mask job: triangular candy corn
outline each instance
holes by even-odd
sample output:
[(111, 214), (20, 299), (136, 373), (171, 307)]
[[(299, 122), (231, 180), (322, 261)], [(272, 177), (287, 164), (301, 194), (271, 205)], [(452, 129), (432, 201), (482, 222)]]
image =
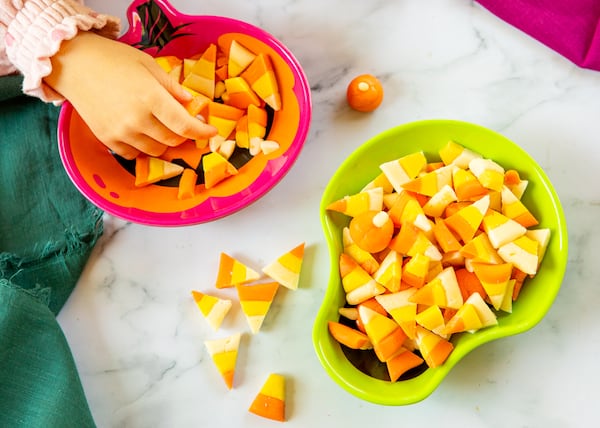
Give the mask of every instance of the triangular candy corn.
[(457, 166), (462, 169), (467, 169), (472, 159), (481, 158), (481, 155), (451, 140), (438, 152), (444, 164)]
[(513, 269), (513, 265), (510, 263), (496, 264), (473, 263), (473, 270), (488, 295), (493, 307), (497, 310), (500, 309), (510, 281)]
[(515, 240), (526, 233), (527, 229), (517, 222), (505, 216), (499, 212), (494, 210), (489, 210), (483, 219), (482, 225), (493, 247), (497, 249), (503, 245)]
[(402, 185), (413, 179), (422, 171), (426, 164), (427, 160), (423, 152), (416, 152), (394, 160), (386, 162), (380, 165), (380, 169), (385, 175), (395, 190), (399, 193), (403, 190)]
[(414, 339), (416, 334), (416, 324), (417, 304), (409, 300), (415, 292), (415, 288), (412, 287), (407, 289), (393, 293), (388, 293), (375, 296), (375, 298), (380, 305), (387, 311), (403, 330), (410, 339)]
[(252, 284), (247, 285), (243, 284), (236, 284), (236, 288), (241, 306), (253, 334), (258, 333), (269, 310), (279, 286), (279, 282), (268, 282), (264, 283)]
[(202, 157), (202, 164), (204, 172), (204, 183), (206, 188), (208, 189), (213, 187), (220, 182), (229, 177), (238, 174), (237, 168), (218, 152), (211, 152)]
[(536, 275), (539, 264), (539, 242), (526, 235), (524, 235), (502, 246), (498, 249), (498, 253), (501, 258), (508, 263), (512, 263), (518, 269), (530, 275)]
[(193, 298), (199, 309), (211, 327), (214, 331), (218, 330), (227, 314), (232, 306), (232, 301), (228, 299), (223, 299), (197, 291), (193, 290), (192, 293)]
[(303, 260), (305, 243), (302, 243), (279, 257), (274, 261), (263, 268), (262, 271), (271, 278), (287, 288), (295, 291), (298, 287), (299, 279)]
[(489, 207), (490, 201), (489, 195), (488, 194), (475, 202), (461, 209), (449, 217), (445, 219), (447, 226), (457, 234), (462, 240), (465, 243), (472, 239), (479, 227)]
[(224, 288), (231, 287), (237, 284), (241, 284), (256, 280), (260, 278), (260, 274), (234, 258), (225, 253), (221, 253), (220, 256), (218, 276), (215, 284), (216, 288)]
[(144, 186), (174, 177), (180, 174), (184, 171), (184, 167), (161, 159), (144, 155), (140, 155), (136, 157), (135, 172), (135, 186), (140, 187)]
[(422, 326), (417, 326), (416, 342), (423, 358), (429, 367), (434, 368), (440, 366), (449, 356), (453, 349), (452, 343)]
[(255, 59), (256, 55), (241, 44), (235, 40), (232, 40), (229, 50), (228, 69), (228, 73), (229, 77), (233, 77), (237, 76)]
[(344, 196), (344, 197), (333, 202), (326, 207), (329, 210), (340, 212), (350, 217), (354, 217), (367, 211), (381, 211), (383, 208), (383, 188), (379, 187), (369, 189), (355, 194)]
[(236, 333), (228, 337), (205, 341), (205, 345), (207, 350), (218, 370), (225, 382), (228, 389), (232, 389), (234, 379), (235, 369), (240, 341), (241, 337), (241, 333)]
[(372, 309), (365, 305), (358, 305), (359, 317), (372, 344), (376, 355), (381, 362), (386, 362), (396, 355), (403, 345), (407, 337), (403, 330), (394, 320), (387, 317)]
[(502, 212), (505, 216), (514, 220), (526, 228), (538, 225), (538, 221), (520, 199), (517, 198), (508, 187), (504, 186), (501, 191), (502, 207)]
[(215, 94), (215, 73), (217, 48), (215, 44), (211, 44), (204, 52), (201, 57), (193, 65), (189, 71), (189, 73), (185, 78), (182, 85), (213, 99)]
[(339, 265), (340, 274), (342, 281), (342, 285), (346, 294), (346, 301), (352, 305), (356, 305), (377, 295), (385, 292), (385, 287), (375, 281), (368, 272), (363, 269), (354, 259), (345, 253), (340, 253)]
[(450, 187), (452, 184), (452, 166), (445, 166), (419, 176), (402, 185), (403, 189), (423, 195), (432, 197), (439, 192), (442, 188), (446, 186)]
[(285, 393), (285, 379), (284, 375), (272, 373), (270, 374), (249, 408), (249, 412), (265, 418), (281, 422), (285, 421), (285, 402), (286, 398)]
[(257, 55), (250, 65), (242, 72), (241, 76), (249, 83), (251, 87), (258, 96), (275, 111), (279, 111), (282, 106), (281, 96), (271, 60), (269, 56), (261, 53)]
[(475, 175), (478, 180), (485, 188), (496, 191), (501, 191), (504, 185), (504, 168), (495, 162), (489, 159), (477, 158), (470, 161), (469, 166), (470, 171)]

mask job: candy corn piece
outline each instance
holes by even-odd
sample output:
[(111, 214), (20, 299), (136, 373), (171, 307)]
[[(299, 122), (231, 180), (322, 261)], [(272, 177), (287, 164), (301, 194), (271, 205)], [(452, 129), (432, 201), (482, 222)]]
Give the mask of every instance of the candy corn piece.
[(451, 140), (439, 151), (440, 157), (445, 165), (454, 165), (464, 170), (468, 168), (471, 161), (476, 158), (481, 158), (481, 155)]
[(383, 189), (383, 194), (390, 194), (395, 190), (385, 174), (382, 172), (366, 185), (361, 191), (364, 191), (379, 187)]
[(453, 171), (453, 187), (458, 201), (474, 201), (489, 193), (490, 191), (484, 187), (470, 170), (461, 169), (457, 167)]
[(456, 278), (455, 272), (453, 267), (447, 267), (441, 271), (438, 275), (415, 292), (411, 299), (414, 303), (428, 305), (435, 305), (441, 308), (446, 308), (459, 309), (463, 304), (462, 294)]
[(248, 134), (249, 142), (256, 138), (264, 139), (266, 135), (267, 117), (267, 113), (265, 109), (251, 104), (249, 105), (247, 110), (248, 124)]
[(360, 248), (353, 240), (348, 227), (344, 227), (342, 231), (343, 252), (353, 258), (366, 272), (372, 275), (379, 269), (380, 265), (376, 258), (371, 253)]
[(442, 218), (436, 217), (432, 232), (435, 239), (438, 245), (441, 249), (444, 254), (451, 252), (459, 251), (462, 247), (462, 246), (454, 234), (450, 230)]
[(154, 58), (155, 61), (165, 72), (170, 73), (174, 68), (182, 66), (182, 60), (176, 56), (172, 55), (167, 55), (165, 56), (158, 56)]
[(235, 129), (238, 121), (244, 114), (245, 110), (225, 104), (211, 101), (208, 106), (208, 115), (207, 122), (217, 128), (217, 134), (226, 139), (230, 136)]
[(410, 300), (411, 296), (415, 293), (415, 288), (410, 288), (393, 293), (388, 293), (375, 296), (375, 298), (380, 305), (387, 311), (403, 330), (409, 339), (414, 339), (416, 335), (416, 324), (417, 304)]
[(220, 289), (223, 288), (232, 287), (237, 284), (241, 284), (253, 281), (260, 278), (260, 274), (234, 258), (225, 253), (221, 253), (220, 257), (218, 274), (215, 286)]
[(451, 187), (452, 183), (452, 166), (446, 166), (421, 175), (402, 185), (403, 189), (423, 195), (432, 197), (442, 188), (445, 186)]
[(275, 111), (280, 111), (282, 104), (278, 85), (270, 57), (262, 53), (257, 55), (250, 65), (242, 72), (241, 76), (249, 83), (251, 87), (258, 96)]
[(551, 234), (550, 229), (544, 228), (539, 229), (531, 229), (526, 232), (526, 236), (538, 242), (538, 267), (544, 257), (547, 248), (549, 243)]
[(225, 91), (222, 97), (227, 104), (240, 109), (247, 109), (249, 105), (259, 106), (261, 103), (260, 99), (243, 78), (238, 76), (239, 77), (232, 77), (225, 80), (224, 79)]
[(204, 182), (206, 189), (210, 189), (220, 182), (231, 176), (239, 174), (237, 168), (218, 152), (212, 152), (202, 156), (202, 164), (204, 172)]
[(432, 243), (424, 233), (412, 224), (406, 224), (400, 228), (400, 230), (391, 240), (389, 244), (389, 248), (396, 251), (403, 256), (409, 256), (411, 257), (419, 253), (426, 256), (431, 260), (438, 261), (442, 259), (442, 255), (436, 245)]
[(444, 317), (442, 311), (440, 307), (436, 305), (430, 305), (416, 315), (415, 320), (417, 324), (417, 331), (419, 325), (435, 333), (441, 337), (443, 336), (443, 331), (445, 327), (445, 322)]
[(205, 341), (205, 345), (208, 352), (225, 382), (228, 389), (232, 389), (233, 385), (236, 364), (241, 335), (241, 333), (236, 333), (228, 337)]
[(526, 233), (527, 229), (517, 222), (505, 216), (499, 212), (494, 210), (489, 210), (487, 214), (484, 217), (482, 223), (483, 228), (487, 235), (491, 244), (496, 249), (505, 244), (512, 241)]
[(435, 218), (441, 217), (444, 211), (449, 204), (458, 200), (456, 194), (450, 185), (444, 185), (427, 201), (423, 207), (424, 214), (430, 217)]
[(490, 159), (477, 158), (470, 161), (469, 166), (470, 170), (485, 188), (497, 191), (501, 191), (504, 185), (504, 175), (505, 171), (503, 167)]
[(340, 343), (352, 349), (359, 349), (364, 350), (373, 348), (368, 336), (359, 330), (338, 322), (332, 321), (328, 321), (328, 329), (331, 335)]
[(210, 326), (214, 331), (218, 330), (227, 314), (232, 306), (232, 301), (228, 299), (223, 299), (194, 290), (192, 292), (193, 299)]
[(402, 277), (403, 282), (411, 286), (419, 288), (425, 284), (429, 270), (430, 258), (422, 253), (417, 253), (406, 262), (403, 266)]
[(348, 216), (353, 217), (368, 211), (381, 211), (383, 208), (383, 188), (377, 186), (376, 188), (368, 189), (352, 195), (348, 195), (328, 205), (326, 209), (333, 211), (340, 212)]
[(285, 392), (285, 377), (280, 374), (271, 373), (268, 377), (266, 381), (257, 395), (249, 408), (249, 412), (265, 418), (281, 422), (285, 421), (285, 403), (286, 399)]
[(236, 284), (236, 288), (241, 306), (253, 334), (258, 333), (269, 310), (279, 286), (278, 282), (265, 282), (267, 283), (252, 284), (248, 285), (242, 284)]
[(390, 381), (394, 382), (400, 378), (405, 373), (411, 369), (420, 366), (424, 361), (423, 359), (411, 351), (405, 348), (401, 348), (394, 357), (393, 357), (386, 362), (388, 373), (390, 377)]
[(399, 291), (401, 285), (402, 269), (402, 256), (393, 250), (390, 250), (372, 276), (377, 282), (385, 287), (388, 291), (393, 292)]
[(192, 198), (195, 194), (195, 190), (197, 178), (197, 174), (193, 169), (189, 168), (185, 168), (181, 176), (178, 188), (178, 199), (182, 200)]
[(397, 227), (410, 223), (416, 226), (426, 232), (432, 228), (430, 220), (427, 219), (423, 209), (416, 198), (408, 193), (409, 192), (402, 191), (389, 209), (388, 212), (389, 216)]
[(424, 360), (431, 369), (439, 366), (444, 363), (452, 351), (453, 347), (452, 343), (440, 336), (421, 326), (417, 326), (416, 341), (418, 347)]
[(244, 115), (237, 121), (236, 126), (235, 135), (236, 145), (241, 148), (249, 148), (249, 141), (248, 120), (248, 116)]
[(376, 355), (380, 361), (385, 362), (391, 359), (402, 347), (407, 337), (405, 333), (395, 321), (364, 305), (359, 305), (359, 315), (367, 335), (371, 342)]
[(536, 275), (539, 264), (539, 258), (538, 254), (539, 242), (525, 235), (498, 248), (498, 254), (505, 262), (510, 263), (520, 270), (530, 275)]
[(267, 275), (284, 286), (292, 290), (296, 290), (298, 286), (300, 275), (304, 254), (305, 243), (302, 243), (291, 250), (277, 258), (277, 259), (263, 268), (262, 271)]
[(516, 221), (524, 227), (526, 228), (538, 225), (538, 221), (522, 202), (512, 193), (508, 187), (504, 186), (501, 192), (502, 204), (502, 213), (507, 217)]
[(198, 93), (194, 93), (193, 98), (189, 101), (182, 104), (186, 109), (190, 115), (195, 116), (201, 115), (205, 120), (208, 116), (208, 107), (211, 101), (208, 97)]
[(473, 263), (473, 270), (488, 295), (494, 309), (499, 310), (502, 304), (504, 297), (507, 292), (508, 286), (511, 278), (513, 267), (512, 263), (506, 263), (493, 265), (480, 263)]
[(242, 71), (249, 65), (250, 65), (256, 56), (254, 53), (235, 40), (232, 40), (229, 49), (228, 69), (228, 73), (229, 77), (239, 76)]
[(446, 324), (443, 332), (448, 335), (466, 331), (472, 333), (482, 328), (492, 326), (497, 324), (497, 317), (479, 293), (472, 293), (462, 306)]
[(135, 187), (141, 187), (174, 177), (180, 174), (184, 171), (184, 167), (161, 159), (144, 155), (140, 155), (136, 157), (135, 172)]
[(345, 253), (341, 253), (339, 261), (340, 274), (342, 281), (342, 285), (346, 294), (346, 301), (352, 305), (356, 305), (377, 295), (384, 293), (386, 289), (376, 281), (351, 257)]
[(449, 217), (445, 219), (447, 226), (456, 233), (462, 240), (465, 243), (473, 238), (481, 223), (489, 207), (490, 199), (488, 194), (475, 202), (461, 209)]
[(480, 262), (494, 264), (498, 264), (504, 262), (495, 249), (492, 245), (487, 234), (483, 233), (480, 233), (465, 244), (459, 251), (462, 256), (469, 259), (473, 262)]
[(386, 162), (380, 165), (380, 169), (384, 173), (396, 192), (400, 193), (403, 189), (402, 185), (417, 177), (417, 176), (427, 164), (427, 160), (423, 152), (416, 152), (394, 160)]
[(504, 177), (504, 183), (509, 190), (519, 199), (522, 197), (528, 185), (528, 180), (522, 180), (517, 170), (506, 170)]
[(189, 71), (189, 73), (183, 80), (182, 85), (200, 93), (214, 100), (215, 92), (215, 78), (216, 60), (217, 48), (215, 44), (211, 44), (204, 52), (200, 58), (193, 65)]

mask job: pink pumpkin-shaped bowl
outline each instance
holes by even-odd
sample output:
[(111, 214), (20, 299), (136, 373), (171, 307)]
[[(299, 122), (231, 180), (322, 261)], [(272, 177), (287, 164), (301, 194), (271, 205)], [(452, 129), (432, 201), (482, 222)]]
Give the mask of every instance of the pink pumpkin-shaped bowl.
[(143, 50), (153, 56), (172, 56), (182, 59), (198, 58), (211, 43), (226, 50), (234, 40), (256, 55), (263, 54), (270, 58), (281, 98), (281, 109), (274, 111), (266, 108), (268, 115), (266, 140), (276, 141), (279, 147), (273, 152), (250, 155), (248, 149), (237, 148), (229, 159), (239, 172), (208, 189), (204, 184), (201, 158), (209, 149), (202, 151), (191, 140), (161, 156), (166, 160), (195, 168), (199, 177), (192, 197), (178, 198), (179, 177), (142, 187), (135, 187), (135, 160), (128, 161), (113, 154), (96, 138), (68, 101), (62, 107), (58, 127), (59, 150), (67, 173), (75, 185), (91, 202), (111, 215), (136, 223), (157, 226), (181, 226), (209, 222), (234, 213), (255, 202), (276, 185), (292, 167), (300, 153), (309, 130), (312, 110), (310, 88), (306, 77), (297, 59), (281, 42), (263, 30), (245, 22), (220, 16), (193, 16), (180, 13), (165, 0), (135, 0), (128, 8), (129, 29), (119, 40)]

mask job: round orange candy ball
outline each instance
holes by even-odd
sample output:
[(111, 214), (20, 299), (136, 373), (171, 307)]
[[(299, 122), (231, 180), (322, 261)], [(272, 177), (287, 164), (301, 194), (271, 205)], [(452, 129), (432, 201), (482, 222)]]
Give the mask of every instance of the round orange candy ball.
[(348, 104), (355, 110), (362, 112), (369, 112), (375, 110), (381, 103), (383, 99), (383, 88), (380, 81), (374, 76), (370, 74), (364, 74), (356, 77), (349, 83), (346, 94)]
[(362, 249), (371, 253), (377, 253), (385, 249), (391, 240), (394, 230), (394, 226), (392, 221), (386, 211), (367, 211), (352, 218), (349, 225), (349, 230), (352, 240)]

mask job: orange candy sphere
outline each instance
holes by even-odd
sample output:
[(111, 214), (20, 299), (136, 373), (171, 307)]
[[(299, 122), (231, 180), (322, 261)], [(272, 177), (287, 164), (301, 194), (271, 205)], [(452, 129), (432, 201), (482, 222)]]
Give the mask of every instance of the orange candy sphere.
[(383, 88), (379, 80), (374, 76), (370, 74), (364, 74), (356, 77), (349, 83), (346, 94), (348, 104), (355, 110), (362, 112), (369, 112), (375, 110), (381, 103), (383, 99)]
[(393, 222), (386, 211), (367, 211), (352, 218), (349, 225), (349, 230), (352, 240), (362, 249), (371, 253), (376, 253), (385, 249), (388, 245), (392, 238), (394, 230), (394, 226)]

